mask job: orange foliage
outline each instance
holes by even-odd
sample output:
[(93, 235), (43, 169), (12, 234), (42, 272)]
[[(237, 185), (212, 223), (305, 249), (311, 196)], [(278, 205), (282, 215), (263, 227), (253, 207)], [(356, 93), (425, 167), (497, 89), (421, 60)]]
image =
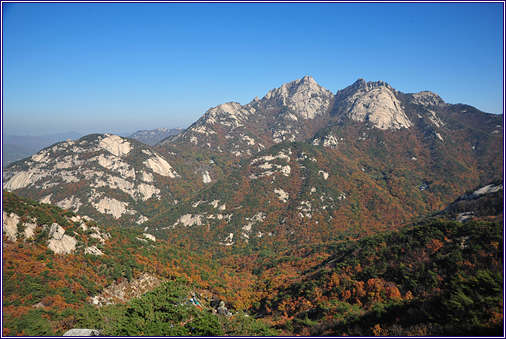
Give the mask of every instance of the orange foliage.
[(4, 315), (9, 315), (13, 318), (16, 318), (21, 317), (27, 313), (31, 308), (32, 307), (24, 306), (18, 306), (10, 305), (6, 307), (3, 307), (3, 311)]
[(437, 239), (431, 239), (431, 240), (426, 246), (429, 251), (430, 254), (432, 254), (439, 250), (444, 244), (440, 241)]

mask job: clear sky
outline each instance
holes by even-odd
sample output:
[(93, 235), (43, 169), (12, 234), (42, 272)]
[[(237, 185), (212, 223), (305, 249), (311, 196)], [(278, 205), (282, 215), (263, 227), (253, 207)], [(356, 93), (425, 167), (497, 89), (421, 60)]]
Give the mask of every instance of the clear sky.
[(504, 86), (504, 31), (504, 3), (168, 3), (2, 3), (3, 91), (3, 133), (36, 136), (74, 131), (81, 133), (121, 133), (158, 128), (188, 127), (210, 108), (231, 101), (247, 104), (257, 96), (261, 98), (270, 90), (310, 74), (318, 84), (335, 93), (362, 77), (367, 81), (385, 81), (400, 92), (411, 93), (428, 90), (438, 93), (446, 103), (466, 103), (488, 113), (503, 113)]

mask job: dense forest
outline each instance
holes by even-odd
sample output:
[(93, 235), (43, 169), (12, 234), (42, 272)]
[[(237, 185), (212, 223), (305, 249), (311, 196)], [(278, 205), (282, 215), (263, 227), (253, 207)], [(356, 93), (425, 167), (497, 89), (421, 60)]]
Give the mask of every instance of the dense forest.
[[(3, 213), (19, 215), (18, 236), (15, 242), (3, 234), (3, 336), (58, 336), (73, 328), (93, 328), (108, 336), (345, 336), (503, 336), (503, 237), (502, 212), (483, 208), (480, 216), (463, 223), (453, 220), (451, 211), (407, 224), (395, 231), (294, 246), (288, 250), (277, 251), (267, 248), (247, 253), (194, 251), (189, 247), (162, 240), (148, 241), (140, 229), (105, 227), (91, 220), (72, 222), (73, 212), (25, 198), (3, 191)], [(57, 254), (47, 247), (48, 233), (46, 226), (56, 222), (81, 245), (71, 254)], [(96, 226), (111, 236), (103, 243), (99, 242), (88, 230)], [(27, 223), (36, 224), (33, 237), (26, 237), (23, 232)], [(97, 246), (104, 255), (86, 254), (84, 248), (90, 245)], [(218, 313), (221, 301), (226, 306), (227, 316)], [(138, 281), (145, 281), (152, 278), (150, 286), (139, 287)], [(458, 212), (466, 208), (457, 203)]]

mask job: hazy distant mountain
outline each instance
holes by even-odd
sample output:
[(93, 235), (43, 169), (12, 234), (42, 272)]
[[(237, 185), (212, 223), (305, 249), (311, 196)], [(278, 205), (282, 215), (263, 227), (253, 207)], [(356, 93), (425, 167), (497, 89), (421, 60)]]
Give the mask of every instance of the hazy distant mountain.
[(38, 150), (19, 145), (7, 144), (2, 145), (2, 154), (3, 166), (6, 166), (11, 163), (16, 161), (30, 156), (38, 152)]
[(50, 135), (38, 136), (32, 136), (24, 135), (26, 136), (12, 135), (3, 135), (3, 155), (2, 153), (3, 167), (13, 162), (32, 155), (44, 148), (58, 142), (70, 139), (75, 140), (83, 136), (82, 134), (74, 132), (67, 133), (62, 133)]
[(15, 135), (3, 135), (3, 145), (8, 144), (19, 145), (38, 150), (51, 145), (58, 142), (70, 139), (75, 140), (83, 136), (84, 135), (76, 132), (71, 132), (67, 133), (62, 133), (50, 135), (38, 136), (31, 136), (27, 135), (23, 136)]
[(173, 129), (161, 128), (157, 128), (153, 130), (140, 130), (129, 136), (129, 138), (132, 138), (152, 146), (171, 135), (176, 135), (182, 132), (184, 130), (178, 127)]

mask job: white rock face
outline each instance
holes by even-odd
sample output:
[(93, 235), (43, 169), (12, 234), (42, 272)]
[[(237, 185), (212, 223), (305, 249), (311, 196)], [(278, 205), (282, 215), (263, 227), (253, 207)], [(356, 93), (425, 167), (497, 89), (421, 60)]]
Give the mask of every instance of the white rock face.
[(77, 240), (71, 236), (65, 235), (65, 231), (59, 224), (53, 223), (50, 228), (49, 235), (50, 239), (48, 243), (48, 248), (53, 251), (57, 254), (68, 254), (72, 252), (76, 249)]
[(180, 217), (173, 226), (175, 227), (176, 225), (180, 223), (184, 225), (185, 226), (202, 225), (202, 219), (200, 219), (204, 216), (200, 214), (194, 216), (191, 214), (187, 214)]
[[(257, 212), (253, 217), (249, 219), (250, 221), (247, 225), (245, 225), (242, 229), (247, 232), (251, 231), (252, 226), (256, 223), (265, 220), (266, 215), (262, 212)], [(246, 218), (247, 219), (248, 221), (248, 218)]]
[(156, 154), (155, 157), (151, 158), (144, 162), (145, 165), (156, 173), (157, 173), (163, 176), (167, 176), (171, 178), (176, 178), (174, 177), (179, 176), (172, 168), (168, 162)]
[(14, 214), (15, 213), (8, 214), (5, 212), (3, 212), (3, 232), (5, 232), (8, 237), (10, 241), (16, 241), (17, 239), (17, 223), (18, 225), (20, 219), (18, 215)]
[(103, 244), (105, 244), (106, 240), (110, 239), (110, 234), (106, 232), (102, 232), (99, 227), (93, 226), (91, 226), (90, 229), (93, 233), (90, 234), (90, 237), (93, 238), (97, 239), (99, 241)]
[(31, 239), (34, 237), (35, 233), (35, 229), (37, 228), (37, 224), (33, 223), (26, 223), (24, 224), (25, 228), (24, 233), (25, 231), (25, 236), (27, 239)]
[(150, 219), (145, 216), (141, 215), (137, 221), (136, 222), (137, 224), (141, 224), (149, 220)]
[[(19, 215), (13, 213), (9, 214), (9, 215), (5, 212), (3, 212), (3, 230), (11, 242), (12, 241), (16, 241), (19, 234), (18, 232), (17, 225), (20, 221)], [(37, 226), (35, 223), (23, 223), (24, 233), (25, 238), (29, 239), (33, 238), (35, 230)]]
[(281, 189), (274, 189), (274, 192), (279, 195), (279, 199), (285, 203), (286, 203), (289, 197), (289, 193), (288, 193)]
[(97, 179), (94, 184), (91, 184), (90, 187), (97, 188), (102, 187), (117, 188), (130, 195), (133, 199), (137, 200), (141, 199), (145, 201), (152, 197), (154, 195), (160, 193), (160, 190), (153, 185), (149, 185), (144, 183), (141, 183), (136, 186), (131, 182), (120, 177), (112, 176), (106, 176), (106, 181), (99, 179)]
[(402, 109), (400, 101), (395, 96), (391, 89), (385, 85), (381, 85), (374, 87), (369, 85), (365, 88), (358, 91), (352, 96), (346, 99), (348, 114), (351, 119), (357, 121), (369, 121), (373, 123), (375, 127), (385, 130), (388, 129), (394, 129), (409, 128), (413, 125)]
[(202, 178), (204, 183), (211, 183), (212, 181), (212, 180), (210, 176), (208, 171), (204, 171), (206, 172), (202, 173)]
[(113, 198), (104, 197), (97, 203), (91, 203), (99, 212), (113, 215), (115, 218), (119, 218), (125, 213), (133, 214), (135, 212), (127, 209), (128, 203), (119, 201)]
[(146, 201), (154, 195), (160, 193), (160, 190), (154, 186), (142, 183), (137, 186), (137, 188), (132, 195), (133, 195), (136, 200), (136, 191), (142, 198), (142, 200)]
[(130, 143), (126, 140), (116, 135), (112, 135), (106, 134), (106, 138), (102, 139), (99, 143), (100, 147), (108, 151), (116, 156), (121, 157), (129, 153), (131, 149)]
[(473, 192), (467, 199), (476, 199), (483, 195), (489, 194), (501, 191), (503, 190), (503, 185), (501, 184), (497, 185), (491, 184), (489, 184)]
[(220, 242), (220, 245), (230, 246), (234, 244), (233, 239), (234, 235), (233, 233), (229, 233), (229, 235), (225, 238), (223, 242)]
[(286, 154), (283, 152), (279, 152), (277, 155), (273, 156), (269, 155), (263, 156), (256, 158), (251, 161), (251, 164), (253, 164), (260, 161), (267, 161), (265, 162), (271, 161), (277, 159), (282, 159), (286, 161), (290, 161), (290, 157)]
[(447, 105), (441, 98), (438, 94), (428, 91), (420, 91), (422, 92), (412, 94), (415, 103), (421, 104), (425, 106), (433, 105), (434, 106), (445, 106)]
[(438, 117), (434, 111), (430, 110), (428, 110), (429, 114), (429, 118), (433, 124), (437, 127), (440, 127), (445, 125), (443, 121)]
[[(14, 166), (3, 173), (4, 177), (3, 188), (10, 191), (26, 187), (32, 187), (36, 190), (44, 190), (67, 183), (74, 183), (84, 180), (89, 181), (85, 184), (93, 189), (78, 198), (76, 195), (68, 196), (58, 202), (51, 199), (51, 194), (42, 195), (42, 201), (46, 203), (52, 203), (63, 208), (77, 211), (85, 204), (89, 203), (103, 214), (104, 211), (117, 217), (125, 213), (134, 213), (127, 209), (128, 203), (110, 199), (99, 201), (101, 197), (95, 188), (105, 187), (120, 190), (128, 194), (135, 200), (147, 200), (155, 197), (160, 193), (154, 173), (172, 178), (179, 177), (166, 160), (154, 152), (147, 149), (140, 149), (150, 157), (143, 164), (139, 163), (131, 165), (125, 156), (131, 154), (134, 144), (125, 139), (115, 135), (106, 134), (83, 140), (62, 142), (45, 149), (34, 155), (27, 161), (26, 166)], [(141, 180), (135, 180), (138, 175)]]
[(51, 204), (51, 198), (52, 194), (50, 194), (44, 197), (44, 198), (39, 201), (42, 203)]
[(36, 169), (31, 169), (31, 170), (19, 172), (17, 173), (11, 178), (6, 182), (4, 182), (3, 188), (9, 191), (12, 191), (21, 188), (23, 188), (35, 182), (41, 178), (42, 174)]
[(143, 233), (143, 236), (148, 239), (154, 242), (156, 241), (156, 240), (155, 236), (152, 235), (147, 233)]
[(327, 90), (315, 82), (313, 78), (309, 76), (305, 76), (303, 79), (299, 79), (283, 85), (280, 87), (269, 91), (264, 98), (268, 100), (272, 98), (280, 105), (286, 106), (291, 110), (295, 112), (297, 116), (294, 116), (288, 115), (286, 118), (293, 120), (297, 120), (297, 117), (304, 119), (313, 119), (317, 116), (323, 114), (330, 106), (331, 101), (333, 97), (333, 93)]
[[(72, 236), (65, 234), (65, 229), (56, 223), (53, 223), (51, 226), (43, 225), (42, 229), (48, 229), (48, 233), (47, 246), (56, 254), (69, 254), (76, 250), (78, 241)], [(3, 212), (3, 229), (5, 233), (11, 241), (16, 241), (19, 234), (17, 231), (17, 225), (20, 221), (20, 217), (13, 213), (9, 215)], [(111, 236), (106, 232), (102, 232), (100, 228), (95, 226), (89, 228), (92, 232), (89, 237), (98, 239), (103, 245)], [(25, 222), (23, 223), (24, 235), (28, 240), (34, 237), (36, 229), (41, 227), (34, 223)], [(103, 253), (94, 246), (92, 246), (85, 249), (85, 253), (91, 253), (97, 255), (102, 255)], [(91, 221), (91, 218), (78, 216), (73, 216), (68, 220), (72, 222), (82, 222), (86, 219)], [(89, 230), (88, 228), (83, 222), (80, 226), (83, 231)]]
[(86, 247), (84, 251), (85, 254), (99, 255), (103, 255), (104, 253), (99, 249), (95, 246), (89, 246), (91, 247)]
[(72, 195), (71, 197), (68, 197), (54, 204), (64, 209), (68, 209), (75, 208), (77, 211), (82, 204), (80, 200)]
[(218, 122), (227, 127), (231, 127), (231, 131), (232, 130), (239, 127), (243, 127), (244, 125), (241, 120), (251, 114), (254, 110), (251, 111), (246, 109), (238, 103), (234, 102), (229, 102), (210, 109), (206, 112), (208, 124), (212, 124)]
[[(249, 179), (256, 179), (267, 176), (271, 176), (275, 173), (279, 173), (285, 176), (289, 176), (291, 172), (291, 167), (288, 165), (282, 165), (275, 163), (268, 162), (278, 159), (288, 162), (290, 161), (290, 156), (285, 153), (285, 151), (280, 151), (277, 155), (273, 156), (269, 155), (259, 157), (252, 160), (250, 164), (259, 169), (263, 171), (258, 173), (254, 173), (250, 174)], [(290, 149), (287, 153), (291, 154)], [(262, 161), (264, 163), (257, 164)]]
[(144, 171), (142, 171), (142, 180), (149, 183), (153, 182), (153, 175), (151, 173), (147, 173)]
[(322, 170), (321, 171), (320, 169), (319, 174), (322, 174), (325, 180), (327, 180), (329, 175), (330, 174)]
[(78, 337), (95, 336), (100, 336), (100, 330), (94, 329), (71, 329), (64, 333), (63, 336), (74, 336)]
[(131, 166), (126, 163), (122, 161), (122, 159), (114, 155), (105, 155), (101, 154), (94, 158), (90, 159), (90, 161), (98, 161), (99, 165), (105, 168), (118, 173), (123, 177), (131, 178), (135, 178), (135, 171)]
[(338, 141), (337, 139), (334, 135), (330, 134), (329, 134), (324, 137), (320, 139), (319, 138), (315, 138), (312, 142), (312, 145), (317, 146), (321, 144), (325, 147), (336, 149), (338, 146)]

